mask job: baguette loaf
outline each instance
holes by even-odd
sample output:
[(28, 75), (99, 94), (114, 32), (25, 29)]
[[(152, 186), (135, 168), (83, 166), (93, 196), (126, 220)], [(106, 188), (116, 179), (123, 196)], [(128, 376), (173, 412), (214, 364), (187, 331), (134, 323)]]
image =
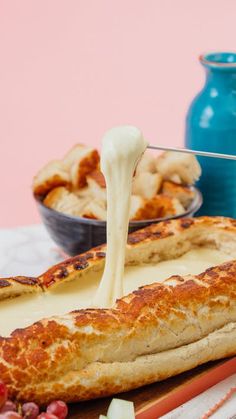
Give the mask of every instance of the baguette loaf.
[[(56, 397), (71, 402), (110, 395), (161, 380), (189, 369), (208, 361), (218, 359), (236, 354), (236, 260), (208, 269), (199, 275), (175, 276), (168, 279), (162, 284), (155, 283), (141, 288), (117, 301), (116, 305), (110, 309), (90, 309), (74, 311), (66, 315), (42, 320), (27, 328), (15, 330), (9, 338), (0, 338), (0, 376), (8, 385), (11, 397), (15, 397), (20, 400), (34, 400), (43, 405)], [(219, 217), (204, 217), (197, 219), (180, 219), (151, 226), (130, 235), (127, 250), (127, 264), (133, 264), (163, 260), (179, 256), (195, 246), (209, 246), (221, 249), (236, 258), (236, 221)], [(43, 292), (58, 286), (61, 282), (75, 280), (86, 281), (86, 272), (103, 267), (106, 247), (102, 246), (57, 265), (35, 280)]]

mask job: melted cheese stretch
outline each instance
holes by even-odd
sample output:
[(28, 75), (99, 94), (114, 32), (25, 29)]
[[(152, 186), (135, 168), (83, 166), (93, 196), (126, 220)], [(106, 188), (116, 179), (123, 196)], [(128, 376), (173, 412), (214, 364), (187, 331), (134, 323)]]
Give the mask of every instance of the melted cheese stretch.
[[(86, 278), (75, 280), (69, 283), (65, 283), (59, 286), (53, 291), (36, 295), (27, 295), (0, 302), (0, 336), (9, 336), (10, 333), (17, 328), (24, 328), (43, 318), (52, 316), (65, 314), (71, 311), (90, 307), (101, 277), (102, 272), (92, 272), (87, 274)], [(165, 261), (152, 265), (129, 266), (125, 268), (124, 281), (124, 296), (141, 286), (157, 282), (161, 282), (172, 275), (198, 274), (208, 268), (232, 259), (232, 257), (219, 251), (212, 249), (199, 248), (190, 251), (177, 259)]]
[(137, 163), (147, 147), (147, 143), (144, 139), (142, 134), (136, 127), (130, 126), (116, 127), (107, 132), (103, 138), (102, 144), (101, 161), (101, 169), (104, 175), (106, 181), (107, 199), (107, 247), (106, 260), (104, 272), (101, 282), (93, 301), (94, 306), (103, 308), (112, 306), (118, 298), (124, 295), (123, 288), (123, 284), (125, 253), (128, 231), (130, 204), (132, 184), (132, 179)]

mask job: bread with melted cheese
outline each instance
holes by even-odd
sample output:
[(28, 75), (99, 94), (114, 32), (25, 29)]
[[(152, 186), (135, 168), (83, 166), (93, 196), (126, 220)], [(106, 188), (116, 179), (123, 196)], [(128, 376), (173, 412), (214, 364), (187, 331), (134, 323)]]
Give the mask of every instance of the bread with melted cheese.
[[(202, 246), (217, 248), (231, 255), (233, 260), (218, 266), (213, 267), (198, 275), (174, 276), (161, 284), (155, 283), (141, 288), (117, 301), (112, 309), (92, 309), (80, 310), (64, 315), (42, 320), (27, 328), (14, 331), (10, 338), (0, 338), (0, 376), (8, 385), (10, 397), (20, 400), (34, 400), (42, 405), (53, 399), (62, 399), (69, 402), (101, 397), (136, 388), (175, 375), (209, 361), (236, 355), (236, 221), (220, 217), (203, 217), (196, 219), (182, 219), (163, 222), (138, 231), (130, 235), (128, 241), (126, 259), (127, 264), (151, 263), (180, 256), (192, 248)], [(101, 246), (82, 255), (72, 258), (53, 267), (47, 272), (33, 281), (41, 290), (52, 289), (67, 281), (86, 281), (87, 274), (93, 270), (103, 269), (106, 247)], [(8, 295), (15, 279), (11, 279), (5, 288), (9, 287)], [(0, 298), (5, 290), (0, 281)]]

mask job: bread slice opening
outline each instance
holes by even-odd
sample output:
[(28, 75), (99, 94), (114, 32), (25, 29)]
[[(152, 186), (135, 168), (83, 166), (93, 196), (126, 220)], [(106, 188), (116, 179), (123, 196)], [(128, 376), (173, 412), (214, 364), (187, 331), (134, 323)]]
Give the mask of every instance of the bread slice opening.
[[(59, 284), (58, 286), (50, 291), (45, 291), (23, 295), (0, 302), (0, 317), (7, 320), (0, 323), (0, 336), (7, 336), (16, 329), (26, 327), (39, 320), (56, 315), (62, 315), (71, 311), (91, 307), (91, 301), (97, 288), (102, 275), (102, 270), (97, 271), (93, 268), (85, 274), (83, 279), (81, 274), (76, 277), (72, 281)], [(124, 284), (124, 295), (128, 294), (142, 286), (158, 282), (162, 282), (173, 275), (199, 274), (208, 268), (233, 259), (230, 255), (219, 250), (200, 247), (189, 251), (179, 258), (167, 260), (157, 263), (127, 266), (125, 269)], [(179, 280), (171, 277), (167, 284), (174, 286)]]

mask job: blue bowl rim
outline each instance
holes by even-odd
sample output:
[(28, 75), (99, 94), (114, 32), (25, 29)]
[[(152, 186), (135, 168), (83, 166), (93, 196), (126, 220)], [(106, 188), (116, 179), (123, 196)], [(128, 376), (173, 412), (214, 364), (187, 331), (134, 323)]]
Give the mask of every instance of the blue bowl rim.
[[(202, 194), (198, 188), (194, 186), (189, 186), (190, 190), (194, 191), (195, 196), (191, 203), (189, 207), (184, 213), (177, 215), (163, 218), (159, 218), (134, 221), (129, 222), (130, 227), (138, 227), (138, 226), (142, 227), (143, 224), (151, 224), (159, 222), (173, 219), (184, 218), (190, 216), (198, 211), (202, 204), (203, 200)], [(34, 196), (37, 203), (42, 209), (46, 211), (53, 216), (54, 215), (60, 216), (68, 221), (76, 223), (105, 227), (107, 222), (103, 220), (98, 220), (92, 219), (76, 216), (74, 216), (60, 212), (54, 209), (48, 207), (41, 201), (39, 197)]]

